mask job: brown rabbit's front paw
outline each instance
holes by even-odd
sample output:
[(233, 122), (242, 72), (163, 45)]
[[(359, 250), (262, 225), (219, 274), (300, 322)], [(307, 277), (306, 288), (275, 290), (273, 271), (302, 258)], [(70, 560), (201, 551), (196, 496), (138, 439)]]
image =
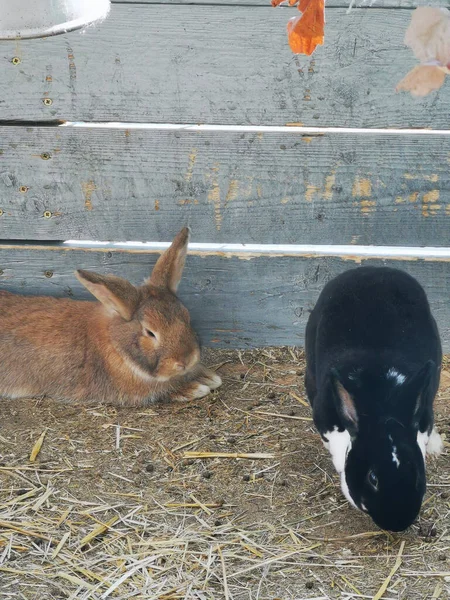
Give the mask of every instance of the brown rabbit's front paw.
[(207, 385), (202, 384), (197, 382), (193, 382), (188, 384), (172, 397), (173, 400), (180, 401), (188, 401), (196, 399), (202, 398), (207, 395), (211, 392), (211, 388)]
[(221, 378), (218, 374), (202, 365), (202, 370), (197, 378), (198, 382), (208, 386), (210, 390), (214, 390), (221, 386), (222, 382)]
[(183, 401), (187, 401), (202, 398), (209, 394), (212, 391), (218, 388), (222, 382), (221, 378), (214, 372), (201, 365), (201, 369), (196, 376), (196, 380), (188, 383), (173, 396), (173, 400)]

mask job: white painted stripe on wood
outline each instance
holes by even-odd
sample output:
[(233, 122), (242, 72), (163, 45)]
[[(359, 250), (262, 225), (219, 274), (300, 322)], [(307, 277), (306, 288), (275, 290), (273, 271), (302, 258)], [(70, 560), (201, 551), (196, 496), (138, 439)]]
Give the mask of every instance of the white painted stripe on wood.
[[(268, 255), (308, 256), (352, 257), (359, 256), (363, 257), (390, 258), (396, 259), (400, 257), (411, 259), (450, 259), (450, 247), (404, 247), (382, 246), (342, 245), (319, 245), (269, 244), (229, 244), (189, 243), (189, 253), (196, 253), (213, 254), (220, 253), (232, 255), (245, 254), (261, 256)], [(74, 249), (90, 247), (95, 249), (101, 248), (107, 251), (112, 249), (147, 252), (152, 251), (162, 251), (169, 247), (170, 242), (109, 242), (86, 240), (67, 240), (60, 245)]]
[(175, 131), (208, 132), (260, 133), (287, 133), (303, 135), (308, 134), (349, 133), (353, 134), (412, 135), (450, 135), (450, 129), (426, 129), (372, 128), (326, 127), (292, 126), (236, 125), (192, 124), (172, 124), (124, 122), (86, 122), (82, 121), (76, 122), (67, 121), (57, 126), (60, 127), (94, 129), (144, 130)]

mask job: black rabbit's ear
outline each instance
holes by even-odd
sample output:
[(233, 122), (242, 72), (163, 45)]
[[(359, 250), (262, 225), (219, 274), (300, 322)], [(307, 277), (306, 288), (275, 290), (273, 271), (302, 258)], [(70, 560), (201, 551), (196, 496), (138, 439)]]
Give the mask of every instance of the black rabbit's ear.
[(402, 422), (406, 425), (412, 424), (417, 429), (421, 420), (424, 415), (431, 406), (433, 401), (433, 392), (432, 385), (434, 376), (436, 369), (436, 365), (432, 360), (428, 360), (422, 368), (404, 382), (399, 389), (399, 400), (397, 404), (397, 410), (402, 413), (398, 415)]
[(341, 380), (339, 373), (336, 369), (331, 369), (331, 382), (333, 397), (337, 411), (343, 422), (343, 425), (352, 433), (356, 433), (358, 426), (358, 416), (353, 396), (345, 387)]

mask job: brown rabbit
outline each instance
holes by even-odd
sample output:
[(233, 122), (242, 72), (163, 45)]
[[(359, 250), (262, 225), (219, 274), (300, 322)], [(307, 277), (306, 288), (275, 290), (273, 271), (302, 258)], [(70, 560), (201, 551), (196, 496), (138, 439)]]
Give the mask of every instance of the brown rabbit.
[(186, 227), (177, 235), (172, 244), (159, 258), (149, 279), (140, 287), (135, 287), (125, 279), (79, 270), (76, 275), (81, 282), (100, 302), (78, 301), (45, 297), (25, 297), (2, 291), (0, 295), (0, 396), (15, 398), (46, 396), (76, 402), (102, 402), (126, 406), (140, 406), (159, 399), (189, 400), (202, 397), (221, 385), (220, 377), (200, 363), (200, 350), (196, 335), (190, 324), (189, 313), (175, 295), (185, 263), (190, 231)]

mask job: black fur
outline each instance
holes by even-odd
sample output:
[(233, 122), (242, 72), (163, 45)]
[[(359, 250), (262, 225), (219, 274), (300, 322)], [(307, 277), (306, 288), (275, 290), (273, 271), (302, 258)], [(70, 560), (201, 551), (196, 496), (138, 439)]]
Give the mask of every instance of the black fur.
[[(325, 286), (308, 321), (306, 329), (306, 349), (307, 367), (305, 377), (307, 394), (313, 409), (314, 424), (326, 442), (325, 433), (334, 429), (349, 431), (352, 444), (345, 463), (345, 480), (351, 497), (358, 508), (365, 509), (380, 527), (396, 531), (406, 529), (418, 516), (426, 486), (424, 458), (417, 442), (417, 431), (431, 433), (433, 426), (433, 403), (439, 384), (442, 353), (438, 330), (423, 289), (415, 279), (402, 271), (390, 268), (362, 267), (342, 273)], [(406, 377), (402, 384), (387, 374), (391, 368)], [(400, 464), (393, 459), (393, 451)], [(372, 485), (377, 478), (377, 489)]]

